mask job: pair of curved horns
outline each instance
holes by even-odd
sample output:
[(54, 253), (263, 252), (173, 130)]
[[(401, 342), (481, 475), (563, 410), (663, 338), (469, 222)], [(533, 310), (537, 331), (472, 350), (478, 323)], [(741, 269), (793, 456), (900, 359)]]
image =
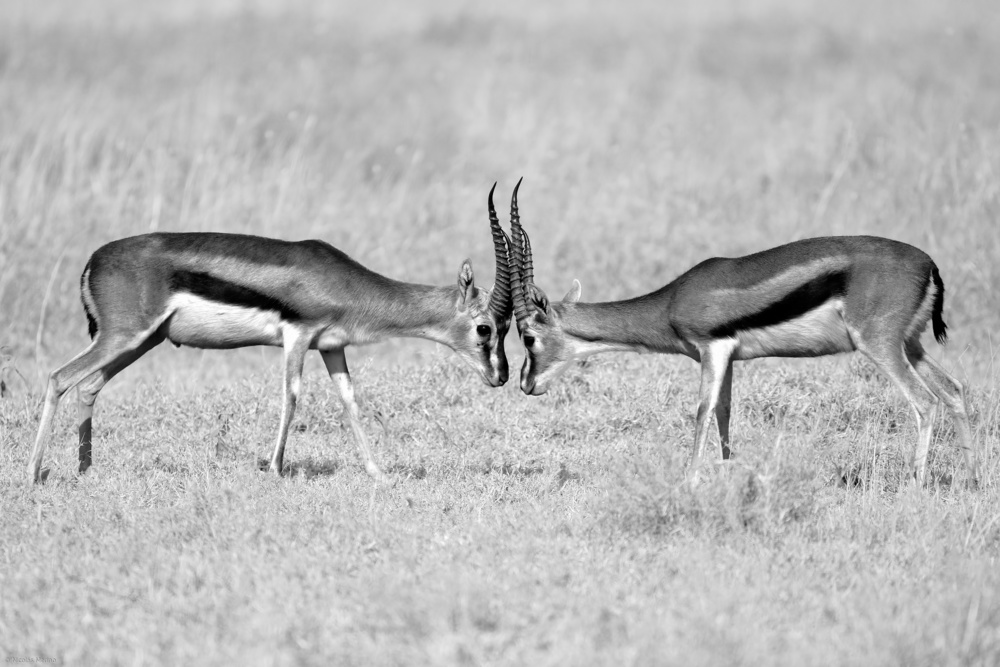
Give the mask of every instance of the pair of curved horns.
[(509, 314), (512, 309), (519, 324), (534, 311), (533, 301), (527, 296), (528, 285), (533, 284), (533, 262), (530, 241), (520, 222), (516, 196), (523, 177), (517, 183), (513, 191), (511, 203), (511, 239), (500, 226), (493, 201), (493, 196), (497, 183), (493, 184), (488, 197), (489, 216), (496, 257), (496, 280), (489, 304), (490, 311), (499, 315)]
[(517, 182), (513, 191), (511, 203), (511, 221), (512, 251), (514, 262), (512, 281), (514, 314), (519, 325), (534, 312), (534, 304), (528, 293), (529, 286), (533, 283), (533, 263), (530, 239), (520, 223), (517, 201), (517, 195), (519, 187), (524, 177)]

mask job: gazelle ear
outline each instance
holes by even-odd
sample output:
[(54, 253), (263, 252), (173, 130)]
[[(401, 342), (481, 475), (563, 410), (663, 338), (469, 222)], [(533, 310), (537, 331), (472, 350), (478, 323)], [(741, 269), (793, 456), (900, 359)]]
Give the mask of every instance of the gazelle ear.
[(457, 282), (459, 289), (459, 306), (463, 308), (472, 302), (475, 290), (473, 269), (470, 260), (466, 259), (461, 266)]
[(537, 308), (547, 315), (549, 314), (549, 300), (542, 290), (532, 283), (528, 285), (529, 296), (532, 300)]
[(578, 279), (574, 279), (572, 287), (570, 289), (566, 294), (563, 299), (564, 302), (575, 303), (580, 300), (582, 293), (582, 285)]

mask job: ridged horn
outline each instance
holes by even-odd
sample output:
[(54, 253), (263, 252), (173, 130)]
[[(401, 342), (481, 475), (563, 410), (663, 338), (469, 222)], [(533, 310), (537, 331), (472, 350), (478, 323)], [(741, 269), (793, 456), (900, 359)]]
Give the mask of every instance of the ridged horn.
[(493, 196), (496, 185), (495, 182), (489, 193), (488, 206), (491, 231), (495, 250), (496, 278), (488, 307), (491, 312), (500, 317), (509, 316), (513, 307), (511, 299), (511, 274), (509, 254), (510, 241), (500, 225), (493, 202)]
[(522, 281), (526, 291), (529, 285), (533, 284), (533, 260), (531, 244), (527, 232), (522, 227), (522, 232), (524, 239), (524, 260)]
[(524, 232), (520, 223), (517, 202), (517, 195), (519, 187), (524, 177), (517, 182), (513, 191), (511, 203), (511, 247), (513, 258), (512, 272), (511, 276), (513, 309), (520, 331), (524, 321), (533, 311), (531, 302), (526, 297), (525, 284), (523, 280), (524, 252)]

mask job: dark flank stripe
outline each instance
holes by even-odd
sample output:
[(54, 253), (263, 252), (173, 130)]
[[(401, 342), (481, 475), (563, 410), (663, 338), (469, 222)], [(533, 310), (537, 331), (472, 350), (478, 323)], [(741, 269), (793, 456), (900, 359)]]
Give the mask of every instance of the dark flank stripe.
[(243, 286), (220, 279), (206, 273), (185, 271), (175, 271), (170, 278), (170, 287), (173, 292), (186, 292), (213, 301), (238, 306), (276, 312), (286, 321), (296, 321), (302, 319), (301, 315), (290, 306), (280, 300)]
[(779, 300), (769, 304), (753, 313), (736, 317), (714, 327), (711, 331), (712, 337), (732, 337), (736, 332), (771, 326), (794, 319), (821, 305), (832, 298), (844, 295), (846, 291), (847, 275), (845, 271), (835, 271), (817, 277), (795, 289)]

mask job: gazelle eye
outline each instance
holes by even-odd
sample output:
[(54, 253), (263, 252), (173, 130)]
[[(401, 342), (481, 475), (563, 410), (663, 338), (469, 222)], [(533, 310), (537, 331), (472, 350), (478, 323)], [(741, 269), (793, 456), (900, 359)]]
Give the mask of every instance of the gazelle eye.
[(478, 335), (482, 337), (486, 337), (490, 335), (491, 331), (490, 327), (487, 325), (481, 325), (483, 324), (477, 326), (476, 330)]
[(523, 339), (525, 346), (529, 348), (533, 347), (535, 343), (535, 337), (530, 335), (524, 335)]

